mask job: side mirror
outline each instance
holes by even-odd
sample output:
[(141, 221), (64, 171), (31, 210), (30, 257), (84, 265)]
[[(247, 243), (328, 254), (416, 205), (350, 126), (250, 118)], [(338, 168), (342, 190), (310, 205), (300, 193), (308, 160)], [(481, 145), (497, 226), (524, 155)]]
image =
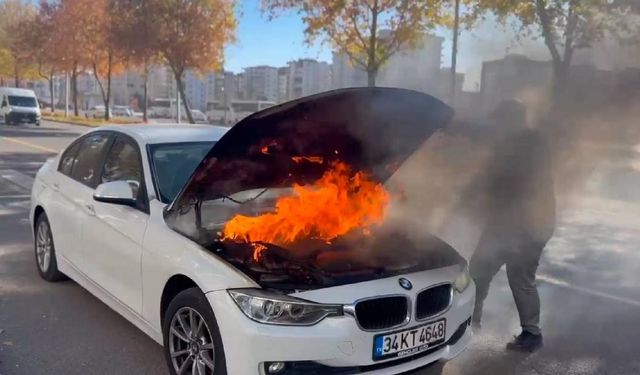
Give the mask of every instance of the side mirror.
[(133, 181), (113, 181), (101, 184), (97, 187), (93, 195), (94, 200), (101, 202), (131, 206), (135, 206), (137, 201), (134, 192), (134, 186), (139, 186), (137, 182)]

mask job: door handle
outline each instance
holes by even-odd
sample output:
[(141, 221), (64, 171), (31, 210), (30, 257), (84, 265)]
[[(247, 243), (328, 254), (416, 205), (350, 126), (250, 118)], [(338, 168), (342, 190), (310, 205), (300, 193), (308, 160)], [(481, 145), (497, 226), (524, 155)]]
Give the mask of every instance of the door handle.
[(94, 206), (90, 204), (86, 204), (85, 206), (91, 216), (95, 215), (95, 211)]
[(59, 191), (59, 184), (57, 183), (53, 183), (52, 185), (52, 189), (55, 191)]

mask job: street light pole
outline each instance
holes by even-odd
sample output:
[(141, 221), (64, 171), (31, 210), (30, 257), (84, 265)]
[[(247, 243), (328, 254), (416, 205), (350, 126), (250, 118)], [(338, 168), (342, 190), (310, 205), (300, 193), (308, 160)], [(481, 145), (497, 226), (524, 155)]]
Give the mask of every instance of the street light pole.
[(65, 72), (65, 118), (69, 116), (68, 110), (69, 106), (69, 76), (68, 72)]

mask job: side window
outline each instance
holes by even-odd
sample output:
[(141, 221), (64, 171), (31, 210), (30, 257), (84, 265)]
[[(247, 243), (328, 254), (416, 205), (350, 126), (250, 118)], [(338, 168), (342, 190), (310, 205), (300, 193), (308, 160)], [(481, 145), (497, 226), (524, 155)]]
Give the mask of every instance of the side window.
[(143, 175), (139, 150), (137, 146), (128, 140), (118, 137), (113, 144), (106, 158), (100, 182), (102, 183), (114, 181), (128, 181), (134, 190), (134, 195), (138, 195), (138, 190), (142, 183)]
[(86, 136), (82, 143), (74, 165), (72, 169), (71, 177), (77, 181), (90, 187), (94, 188), (94, 178), (99, 168), (99, 163), (109, 139), (109, 134), (96, 134), (87, 136)]
[(72, 169), (75, 163), (77, 156), (79, 150), (82, 143), (83, 142), (79, 141), (73, 144), (63, 153), (61, 157), (59, 166), (57, 170), (65, 175), (71, 176)]

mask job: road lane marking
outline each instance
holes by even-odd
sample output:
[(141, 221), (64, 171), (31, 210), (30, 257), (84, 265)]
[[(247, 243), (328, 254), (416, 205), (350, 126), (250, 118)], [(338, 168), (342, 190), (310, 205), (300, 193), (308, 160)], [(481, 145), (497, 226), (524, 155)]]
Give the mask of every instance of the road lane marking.
[(31, 190), (34, 180), (34, 178), (25, 174), (19, 172), (15, 170), (9, 169), (4, 170), (0, 170), (0, 177), (5, 179), (18, 186), (23, 188), (27, 190)]
[(60, 151), (43, 146), (38, 145), (33, 143), (20, 140), (14, 138), (4, 137), (0, 137), (0, 140), (4, 140), (10, 142), (11, 142), (25, 146), (39, 150), (51, 153), (56, 153), (56, 154)]
[(568, 282), (549, 276), (543, 275), (538, 275), (536, 279), (543, 282), (553, 285), (565, 288), (582, 293), (597, 297), (614, 301), (640, 308), (640, 301), (607, 293), (586, 288), (569, 284)]

